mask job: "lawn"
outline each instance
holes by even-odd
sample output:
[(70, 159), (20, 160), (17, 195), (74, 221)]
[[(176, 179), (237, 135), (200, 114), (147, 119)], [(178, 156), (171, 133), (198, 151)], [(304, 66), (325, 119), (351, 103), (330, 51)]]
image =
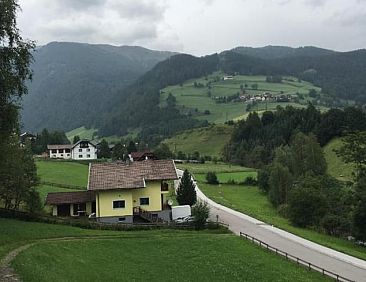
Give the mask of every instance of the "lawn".
[(162, 141), (169, 146), (170, 150), (176, 153), (180, 151), (186, 154), (191, 154), (197, 150), (201, 156), (221, 157), (225, 146), (229, 141), (233, 130), (233, 126), (223, 125), (212, 125), (208, 127), (188, 130), (174, 136), (174, 137)]
[(54, 281), (244, 281), (328, 281), (319, 273), (311, 272), (244, 240), (229, 234), (209, 234), (205, 232), (177, 232), (164, 230), (164, 232), (145, 232), (144, 236), (108, 239), (94, 239), (60, 242), (42, 242), (19, 254), (13, 263), (14, 268), (23, 280), (31, 282)]
[(38, 239), (63, 237), (78, 236), (116, 235), (120, 232), (112, 231), (106, 231), (82, 229), (74, 227), (61, 225), (51, 224), (47, 224), (8, 219), (0, 218), (0, 260), (8, 252), (12, 249), (31, 241)]
[(219, 163), (207, 162), (203, 164), (186, 163), (180, 164), (176, 164), (176, 167), (183, 170), (187, 168), (190, 173), (194, 174), (203, 174), (209, 172), (214, 172), (218, 173), (223, 172), (251, 172), (255, 171), (254, 169), (250, 168), (243, 167), (238, 165), (234, 165), (223, 163)]
[(339, 180), (347, 181), (351, 181), (353, 180), (352, 173), (355, 169), (354, 165), (344, 163), (341, 158), (337, 156), (336, 152), (334, 150), (338, 149), (342, 146), (342, 142), (341, 138), (336, 138), (332, 140), (324, 147), (324, 154), (328, 165), (328, 169), (327, 172), (332, 176), (338, 179)]
[(37, 188), (37, 190), (39, 193), (42, 203), (44, 204), (47, 194), (51, 192), (65, 192), (80, 191), (80, 190), (64, 188), (59, 187), (55, 186), (43, 185), (39, 185)]
[(80, 163), (69, 161), (36, 161), (38, 175), (41, 181), (50, 182), (59, 184), (70, 185), (74, 185), (82, 187), (86, 187), (88, 178), (88, 166)]
[(366, 248), (361, 247), (343, 239), (338, 238), (319, 233), (309, 229), (298, 228), (291, 225), (288, 220), (281, 216), (277, 211), (270, 203), (265, 195), (256, 187), (237, 185), (230, 185), (226, 184), (216, 185), (211, 185), (203, 183), (199, 183), (199, 187), (205, 195), (216, 202), (244, 213), (267, 223), (288, 231), (304, 238), (334, 249), (366, 260)]
[[(281, 103), (282, 107), (290, 104), (296, 107), (305, 107), (309, 101), (313, 100), (308, 95), (309, 89), (316, 89), (318, 92), (320, 89), (308, 82), (298, 82), (297, 79), (289, 77), (285, 78), (282, 83), (268, 83), (265, 76), (249, 76), (237, 75), (231, 80), (225, 80), (214, 81), (215, 77), (223, 78), (224, 73), (215, 73), (208, 76), (189, 80), (183, 83), (182, 86), (178, 85), (169, 86), (161, 90), (160, 106), (164, 106), (169, 93), (176, 97), (178, 107), (182, 112), (186, 113), (190, 112), (195, 117), (199, 119), (207, 120), (212, 123), (223, 123), (228, 120), (236, 120), (243, 117), (247, 114), (246, 109), (249, 102), (240, 102), (216, 103), (214, 97), (225, 97), (235, 95), (241, 91), (240, 86), (247, 84), (246, 93), (252, 95), (267, 92), (271, 92), (274, 96), (283, 94), (288, 95), (297, 95), (296, 93), (302, 94), (305, 98), (298, 103)], [(278, 103), (272, 102), (260, 103), (260, 108), (275, 109)], [(205, 85), (211, 81), (211, 96), (208, 95), (209, 88)], [(195, 82), (203, 84), (205, 87), (194, 87)], [(258, 89), (253, 89), (252, 85), (257, 83)], [(206, 115), (203, 113), (208, 110), (210, 114)]]

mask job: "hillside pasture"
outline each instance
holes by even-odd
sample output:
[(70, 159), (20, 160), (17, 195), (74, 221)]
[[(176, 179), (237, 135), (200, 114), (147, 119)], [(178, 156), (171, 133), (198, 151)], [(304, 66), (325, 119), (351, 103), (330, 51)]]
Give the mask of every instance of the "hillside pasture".
[(255, 171), (254, 169), (250, 168), (243, 167), (238, 165), (233, 165), (220, 162), (216, 163), (212, 162), (207, 162), (203, 164), (197, 163), (199, 164), (193, 163), (188, 163), (176, 164), (176, 168), (183, 170), (187, 169), (190, 173), (195, 174), (205, 174), (208, 172), (222, 173), (229, 172), (250, 172)]
[(177, 153), (181, 151), (186, 154), (191, 154), (197, 150), (201, 156), (221, 157), (225, 146), (229, 141), (233, 130), (233, 126), (223, 125), (214, 125), (207, 127), (188, 130), (174, 136), (174, 137), (164, 140), (163, 143), (167, 144), (172, 152)]
[[(298, 82), (297, 79), (290, 77), (285, 77), (281, 83), (276, 83), (266, 82), (266, 76), (252, 76), (236, 75), (230, 80), (223, 80), (224, 73), (215, 73), (206, 77), (189, 80), (182, 84), (169, 86), (161, 90), (160, 102), (160, 106), (165, 106), (165, 100), (170, 93), (176, 97), (177, 105), (181, 112), (185, 113), (189, 113), (199, 119), (203, 119), (213, 123), (223, 123), (228, 120), (235, 120), (243, 117), (247, 114), (246, 107), (252, 102), (238, 102), (216, 103), (215, 97), (226, 97), (235, 95), (241, 92), (241, 85), (246, 94), (254, 95), (268, 92), (275, 96), (280, 95), (288, 95), (297, 96), (297, 92), (305, 98), (298, 103), (287, 102), (281, 103), (272, 102), (264, 103), (259, 103), (258, 109), (263, 106), (263, 109), (274, 109), (279, 105), (285, 106), (290, 104), (296, 107), (306, 106), (308, 102), (313, 99), (308, 94), (310, 89), (314, 89), (319, 92), (321, 89), (307, 82)], [(194, 87), (195, 83), (204, 85), (202, 87)], [(209, 81), (211, 89), (206, 86)], [(203, 114), (208, 110), (211, 114)], [(257, 88), (252, 85), (255, 84)]]
[(342, 139), (340, 138), (336, 138), (332, 140), (324, 147), (324, 155), (326, 159), (328, 167), (327, 169), (327, 173), (339, 180), (344, 181), (352, 181), (353, 177), (352, 173), (354, 172), (355, 168), (356, 167), (352, 164), (348, 164), (344, 162), (341, 158), (337, 156), (335, 150), (339, 149), (342, 145)]

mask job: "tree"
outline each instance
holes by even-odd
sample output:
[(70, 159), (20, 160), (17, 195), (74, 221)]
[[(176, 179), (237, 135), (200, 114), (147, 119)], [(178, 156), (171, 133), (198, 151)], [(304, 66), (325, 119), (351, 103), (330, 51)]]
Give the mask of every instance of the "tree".
[(321, 188), (321, 183), (318, 178), (312, 177), (306, 177), (289, 193), (288, 210), (288, 214), (291, 222), (296, 225), (302, 227), (310, 226), (314, 226), (318, 225), (321, 220), (326, 213), (327, 209), (327, 201), (326, 196), (322, 193)]
[(177, 200), (180, 205), (188, 205), (192, 206), (196, 203), (197, 199), (196, 196), (195, 185), (193, 182), (191, 174), (186, 170), (185, 170), (181, 179), (181, 181), (177, 190)]
[(366, 240), (366, 177), (362, 176), (359, 180), (356, 186), (355, 201), (355, 206), (353, 216), (353, 222), (354, 230), (353, 232), (356, 238), (365, 242)]
[(337, 155), (341, 157), (345, 163), (354, 163), (356, 166), (356, 179), (357, 179), (365, 175), (366, 171), (366, 131), (362, 131), (364, 132), (359, 132), (350, 134), (343, 138), (344, 143), (339, 150), (336, 150)]
[(192, 214), (194, 218), (194, 222), (196, 229), (203, 229), (209, 217), (210, 210), (208, 205), (207, 202), (198, 201), (193, 207), (192, 210)]
[(137, 150), (137, 148), (135, 142), (131, 141), (130, 141), (127, 147), (127, 151), (130, 155), (131, 152), (136, 152)]
[(80, 142), (80, 137), (77, 135), (76, 134), (73, 138), (73, 144), (76, 144), (79, 140)]
[(99, 145), (98, 154), (98, 158), (109, 158), (111, 157), (111, 153), (108, 142), (104, 139), (103, 138)]
[(323, 175), (326, 173), (327, 165), (324, 155), (323, 151), (313, 134), (309, 134), (307, 137), (304, 133), (300, 133), (296, 134), (290, 144), (291, 149), (294, 163), (294, 167), (293, 172), (296, 177), (304, 175), (308, 172), (312, 172), (316, 175)]
[(218, 180), (215, 172), (208, 172), (206, 175), (206, 180), (208, 184), (212, 184), (215, 185), (219, 184), (219, 181)]
[(16, 0), (4, 0), (0, 2), (0, 156), (0, 198), (4, 204), (5, 208), (19, 209), (22, 203), (27, 203), (28, 198), (27, 196), (37, 183), (36, 168), (30, 148), (30, 143), (23, 148), (19, 147), (19, 125), (18, 118), (19, 102), (23, 95), (27, 93), (26, 80), (31, 79), (32, 73), (29, 66), (32, 60), (31, 52), (34, 48), (33, 42), (23, 40), (16, 25), (16, 13), (19, 7)]
[(288, 199), (288, 194), (292, 187), (292, 176), (288, 168), (284, 166), (279, 163), (275, 162), (270, 168), (270, 174), (268, 182), (269, 184), (269, 198), (272, 203), (276, 207), (282, 204), (287, 203)]
[(158, 159), (171, 159), (173, 156), (173, 154), (168, 145), (164, 143), (161, 143), (154, 151), (154, 153)]
[(126, 160), (127, 156), (127, 150), (125, 146), (120, 142), (116, 144), (115, 145), (113, 149), (112, 156), (111, 156), (113, 160)]

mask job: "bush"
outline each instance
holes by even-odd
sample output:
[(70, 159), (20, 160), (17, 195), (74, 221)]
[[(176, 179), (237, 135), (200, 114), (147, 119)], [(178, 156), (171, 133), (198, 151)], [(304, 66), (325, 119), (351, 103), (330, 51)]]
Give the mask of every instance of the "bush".
[(243, 183), (244, 185), (255, 186), (259, 183), (258, 182), (254, 177), (251, 176), (247, 176), (249, 177), (246, 177)]
[(206, 175), (206, 180), (208, 184), (212, 184), (216, 185), (220, 183), (219, 182), (218, 180), (215, 172), (208, 172)]
[(205, 202), (199, 201), (193, 206), (192, 210), (192, 214), (194, 218), (194, 222), (196, 230), (197, 229), (203, 229), (209, 217), (209, 212), (210, 212), (208, 204)]

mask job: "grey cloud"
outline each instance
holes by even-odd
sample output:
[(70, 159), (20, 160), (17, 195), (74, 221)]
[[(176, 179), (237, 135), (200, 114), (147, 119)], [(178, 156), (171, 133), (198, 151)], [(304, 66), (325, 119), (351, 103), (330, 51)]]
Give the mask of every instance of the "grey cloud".
[[(159, 4), (159, 1), (151, 1), (141, 0), (143, 1), (127, 0), (122, 1), (114, 0), (108, 0), (108, 6), (117, 11), (121, 17), (125, 18), (138, 19), (138, 18), (142, 19), (146, 19), (161, 20), (163, 16), (165, 9), (162, 5)], [(148, 24), (150, 23), (145, 23)]]
[(87, 9), (91, 7), (102, 6), (106, 3), (106, 0), (56, 0), (57, 3), (60, 8), (65, 9), (83, 10)]

